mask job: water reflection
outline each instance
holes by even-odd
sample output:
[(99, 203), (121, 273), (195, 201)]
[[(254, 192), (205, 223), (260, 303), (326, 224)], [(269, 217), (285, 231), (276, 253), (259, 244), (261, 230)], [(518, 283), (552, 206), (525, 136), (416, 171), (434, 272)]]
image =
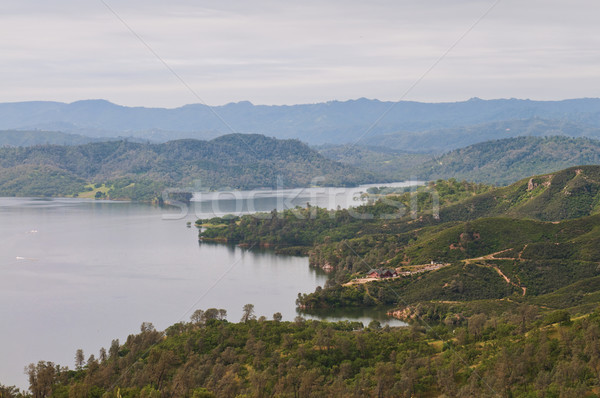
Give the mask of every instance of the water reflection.
[(341, 321), (345, 320), (362, 322), (364, 326), (368, 326), (371, 321), (375, 320), (381, 323), (382, 326), (388, 325), (391, 326), (406, 326), (406, 323), (387, 315), (387, 312), (392, 308), (388, 307), (369, 307), (367, 308), (355, 308), (321, 309), (303, 310), (297, 309), (298, 315), (308, 318), (331, 321)]

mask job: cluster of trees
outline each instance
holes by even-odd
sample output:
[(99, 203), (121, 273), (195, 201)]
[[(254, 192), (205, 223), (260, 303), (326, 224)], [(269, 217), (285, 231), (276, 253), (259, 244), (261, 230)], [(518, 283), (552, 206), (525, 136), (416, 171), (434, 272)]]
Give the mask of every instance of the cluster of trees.
[(196, 225), (208, 225), (206, 229), (200, 231), (199, 235), (202, 240), (214, 240), (249, 245), (259, 245), (273, 247), (279, 249), (293, 247), (309, 247), (318, 242), (322, 242), (327, 239), (348, 238), (355, 234), (360, 224), (359, 220), (351, 215), (350, 211), (346, 210), (331, 211), (315, 207), (309, 206), (305, 208), (298, 207), (280, 212), (274, 211), (262, 214), (237, 217), (217, 218), (206, 220), (197, 220)]
[(85, 190), (85, 180), (69, 172), (50, 165), (40, 165), (24, 164), (6, 168), (0, 167), (0, 196), (19, 196), (23, 197), (32, 196), (53, 196), (57, 195), (70, 196), (75, 195)]
[(521, 306), (513, 313), (490, 315), (479, 313), (432, 323), (433, 318), (420, 317), (423, 323), (401, 328), (382, 327), (375, 321), (365, 328), (361, 323), (312, 321), (298, 318), (293, 322), (281, 322), (276, 313), (273, 320), (252, 318), (252, 306), (248, 305), (241, 323), (232, 323), (220, 318), (218, 309), (211, 317), (204, 316), (212, 310), (195, 312), (190, 323), (177, 323), (161, 333), (145, 322), (139, 334), (129, 336), (124, 345), (114, 340), (108, 352), (101, 350), (97, 359), (91, 355), (85, 364), (79, 352), (74, 371), (45, 361), (29, 365), (30, 395), (2, 386), (2, 397), (160, 397), (167, 396), (190, 397), (301, 397), (324, 396), (370, 397), (455, 396), (457, 397), (539, 396), (590, 397), (600, 386), (600, 310), (573, 321), (566, 312), (557, 312), (543, 318), (528, 306)]
[[(124, 141), (101, 142), (70, 146), (48, 145), (11, 148), (0, 148), (0, 193), (6, 196), (32, 195), (43, 196), (66, 196), (85, 191), (84, 182), (101, 182), (114, 188), (106, 195), (112, 199), (128, 198), (138, 200), (155, 199), (167, 187), (190, 187), (214, 189), (230, 188), (235, 189), (248, 189), (277, 186), (279, 178), (286, 187), (299, 187), (310, 186), (314, 177), (322, 177), (319, 183), (336, 186), (354, 185), (371, 181), (374, 175), (328, 159), (297, 140), (279, 140), (259, 135), (232, 134), (209, 141), (181, 140), (158, 144), (139, 143)], [(49, 184), (45, 177), (35, 172), (40, 169), (51, 170), (60, 176), (68, 176), (70, 181), (53, 178)], [(11, 184), (11, 179), (16, 175), (20, 175), (22, 180), (20, 185)]]
[[(382, 188), (370, 189), (368, 204), (349, 209), (327, 210), (311, 206), (267, 213), (234, 217), (215, 218), (196, 221), (197, 226), (207, 226), (200, 233), (200, 239), (248, 245), (264, 245), (280, 249), (292, 247), (310, 247), (319, 243), (339, 242), (353, 237), (362, 232), (371, 233), (389, 232), (390, 227), (403, 227), (400, 223), (411, 217), (411, 212), (414, 204), (419, 214), (432, 211), (433, 203), (437, 201), (442, 206), (452, 204), (490, 190), (490, 186), (451, 179), (447, 181), (440, 180), (417, 188), (416, 193), (402, 187), (400, 192), (393, 190), (391, 193)], [(389, 228), (382, 231), (382, 227)]]

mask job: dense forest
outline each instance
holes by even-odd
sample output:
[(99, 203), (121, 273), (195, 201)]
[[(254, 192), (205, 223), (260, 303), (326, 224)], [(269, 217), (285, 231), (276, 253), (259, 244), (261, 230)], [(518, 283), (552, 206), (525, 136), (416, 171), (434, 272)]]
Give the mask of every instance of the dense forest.
[[(336, 186), (354, 185), (372, 181), (373, 175), (325, 158), (297, 140), (279, 140), (259, 135), (237, 135), (221, 136), (210, 141), (186, 140), (173, 141), (162, 144), (148, 144), (123, 141), (104, 142), (73, 146), (48, 145), (12, 148), (0, 148), (0, 196), (75, 196), (90, 192), (98, 198), (150, 200), (160, 197), (161, 191), (166, 188), (211, 189), (248, 189), (264, 187), (276, 187), (279, 180), (284, 188), (309, 186), (315, 177), (323, 177), (314, 183)], [(108, 189), (98, 190), (96, 184), (104, 185)]]
[[(330, 145), (317, 147), (320, 153), (334, 160), (370, 171), (395, 180), (415, 179), (424, 181), (453, 178), (498, 185), (512, 184), (527, 175), (544, 174), (579, 165), (592, 165), (600, 163), (600, 141), (583, 137), (571, 138), (564, 136), (537, 137), (533, 136), (509, 138), (501, 134), (493, 134), (489, 140), (443, 153), (424, 148), (435, 148), (434, 143), (444, 142), (448, 137), (438, 139), (424, 145), (422, 153), (406, 152), (401, 145), (396, 150), (393, 143), (388, 143), (380, 137), (373, 137), (377, 144), (387, 146), (372, 146), (368, 147), (351, 145), (341, 146)], [(485, 131), (473, 130), (472, 135), (477, 136), (485, 135)], [(411, 134), (396, 134), (400, 138), (407, 141)], [(551, 136), (552, 130), (542, 130)], [(462, 133), (461, 137), (472, 137)], [(449, 148), (445, 145), (444, 152)]]
[(208, 141), (180, 140), (157, 144), (127, 141), (94, 142), (80, 145), (30, 145), (37, 142), (59, 143), (63, 141), (85, 142), (87, 138), (59, 133), (0, 131), (0, 138), (17, 146), (0, 147), (0, 196), (74, 196), (103, 199), (129, 199), (145, 201), (158, 201), (166, 187), (188, 190), (247, 189), (282, 186), (286, 188), (309, 186), (313, 184), (332, 186), (352, 186), (356, 184), (414, 179), (430, 181), (449, 177), (489, 184), (502, 185), (514, 182), (523, 176), (557, 171), (569, 166), (600, 163), (600, 141), (585, 138), (549, 137), (520, 137), (486, 142), (455, 150), (442, 155), (412, 153), (388, 148), (355, 145), (345, 146), (323, 146), (313, 149), (297, 140), (279, 140), (258, 135), (231, 134)]
[(580, 165), (592, 165), (600, 163), (600, 141), (587, 138), (572, 138), (561, 136), (552, 137), (522, 137), (488, 141), (452, 151), (420, 165), (411, 171), (415, 175), (425, 179), (448, 178), (455, 178), (502, 185), (512, 183), (520, 179), (525, 175), (533, 175), (558, 171), (568, 167)]
[(573, 397), (594, 396), (600, 387), (600, 310), (575, 318), (561, 310), (541, 316), (532, 306), (523, 305), (501, 314), (479, 313), (448, 318), (442, 323), (422, 319), (405, 328), (382, 327), (375, 321), (366, 326), (360, 323), (312, 321), (297, 317), (294, 322), (280, 322), (280, 314), (273, 314), (273, 320), (254, 317), (252, 305), (245, 305), (243, 319), (238, 323), (229, 323), (223, 310), (196, 311), (189, 322), (180, 322), (159, 333), (150, 323), (143, 323), (139, 334), (129, 336), (124, 344), (114, 339), (108, 350), (101, 348), (98, 354), (86, 357), (81, 350), (76, 351), (74, 369), (45, 361), (30, 365), (26, 370), (30, 381), (30, 393), (26, 394), (13, 387), (0, 386), (1, 397), (119, 398), (148, 397), (355, 397)]

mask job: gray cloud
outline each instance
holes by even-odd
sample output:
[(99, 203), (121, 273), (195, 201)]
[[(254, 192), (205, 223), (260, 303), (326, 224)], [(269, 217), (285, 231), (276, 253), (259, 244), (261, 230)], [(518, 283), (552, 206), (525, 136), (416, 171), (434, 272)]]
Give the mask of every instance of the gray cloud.
[[(262, 1), (121, 1), (105, 0), (208, 104), (217, 104), (241, 100), (271, 104), (311, 102), (362, 97), (396, 100), (470, 26), (490, 7), (492, 1), (350, 1), (302, 2)], [(120, 104), (171, 107), (198, 101), (120, 22), (100, 1), (59, 0), (51, 2), (27, 0), (0, 5), (0, 85), (0, 101), (49, 100), (71, 101), (88, 98), (105, 98)], [(596, 1), (502, 0), (406, 98), (410, 100), (437, 101), (461, 100), (474, 96), (486, 98), (511, 97), (542, 99), (556, 99), (599, 95), (595, 89), (600, 84), (600, 27), (595, 20), (600, 8)]]

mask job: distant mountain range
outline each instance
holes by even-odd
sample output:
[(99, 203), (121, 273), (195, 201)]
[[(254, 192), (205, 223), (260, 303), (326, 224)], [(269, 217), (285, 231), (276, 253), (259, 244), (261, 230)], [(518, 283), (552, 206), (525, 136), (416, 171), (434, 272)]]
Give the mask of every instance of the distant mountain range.
[[(487, 135), (479, 136), (482, 129), (474, 126), (497, 122), (528, 120), (537, 118), (550, 120), (550, 126), (540, 126), (535, 135), (548, 135), (547, 130), (564, 135), (579, 134), (599, 136), (597, 129), (600, 128), (600, 99), (577, 99), (558, 101), (536, 101), (513, 99), (483, 100), (475, 98), (468, 101), (450, 103), (386, 102), (361, 98), (344, 102), (334, 101), (324, 103), (284, 106), (254, 105), (246, 101), (213, 107), (195, 104), (173, 109), (118, 106), (104, 100), (86, 100), (69, 104), (57, 102), (25, 102), (0, 104), (0, 129), (37, 130), (59, 131), (93, 137), (135, 137), (158, 141), (166, 141), (184, 138), (208, 139), (231, 133), (257, 133), (278, 138), (296, 138), (311, 144), (359, 142), (370, 145), (382, 145), (382, 141), (393, 140), (395, 148), (413, 151), (437, 151), (451, 149), (493, 138), (506, 137), (508, 127), (501, 124), (491, 129)], [(402, 133), (397, 137), (375, 138), (392, 133)], [(532, 130), (528, 128), (517, 134), (528, 135)], [(414, 134), (416, 132), (430, 132), (424, 135)], [(444, 142), (456, 142), (449, 147)], [(445, 136), (453, 136), (440, 141)]]

